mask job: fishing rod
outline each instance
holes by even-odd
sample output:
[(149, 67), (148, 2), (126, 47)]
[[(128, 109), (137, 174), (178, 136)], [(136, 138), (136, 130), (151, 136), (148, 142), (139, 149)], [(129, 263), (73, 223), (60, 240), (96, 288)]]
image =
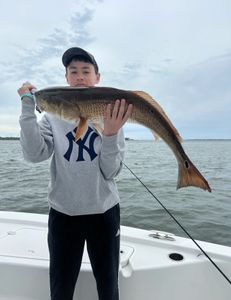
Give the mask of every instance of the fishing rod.
[(200, 250), (207, 258), (220, 273), (227, 281), (231, 286), (231, 281), (227, 276), (219, 267), (207, 253), (202, 248), (195, 240), (191, 235), (175, 217), (163, 204), (154, 194), (131, 169), (123, 162), (123, 164), (130, 172), (143, 186), (151, 195), (161, 206), (167, 213), (179, 226), (192, 241)]

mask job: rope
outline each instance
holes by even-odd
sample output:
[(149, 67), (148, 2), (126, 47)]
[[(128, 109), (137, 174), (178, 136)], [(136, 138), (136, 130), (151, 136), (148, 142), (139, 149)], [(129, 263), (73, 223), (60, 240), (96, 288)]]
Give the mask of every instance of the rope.
[(213, 265), (227, 281), (231, 286), (231, 281), (226, 275), (218, 266), (213, 260), (201, 247), (190, 234), (180, 223), (174, 216), (162, 203), (153, 193), (141, 180), (123, 161), (123, 164), (130, 172), (143, 186), (151, 195), (160, 205), (167, 213), (179, 226), (185, 233), (193, 242), (201, 251)]

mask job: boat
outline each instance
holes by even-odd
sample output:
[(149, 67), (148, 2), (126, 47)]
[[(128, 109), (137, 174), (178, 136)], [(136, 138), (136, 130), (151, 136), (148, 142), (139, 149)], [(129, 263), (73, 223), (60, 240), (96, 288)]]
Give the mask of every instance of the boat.
[[(177, 236), (173, 234), (155, 230), (151, 231), (123, 226), (121, 226), (120, 271), (119, 277), (120, 285), (120, 300), (225, 300), (231, 300), (231, 284), (214, 266), (200, 249), (190, 239)], [(49, 259), (47, 243), (47, 215), (31, 213), (0, 211), (0, 300), (49, 300)], [(74, 300), (94, 300), (98, 299), (96, 288), (87, 252), (85, 250), (81, 269), (74, 296)], [(228, 278), (231, 278), (231, 247), (219, 245), (202, 241), (196, 241), (199, 245)]]

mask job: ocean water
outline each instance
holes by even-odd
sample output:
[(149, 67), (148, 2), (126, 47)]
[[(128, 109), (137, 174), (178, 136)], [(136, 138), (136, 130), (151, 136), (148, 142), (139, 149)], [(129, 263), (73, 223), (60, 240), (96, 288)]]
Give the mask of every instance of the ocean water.
[[(142, 141), (130, 140), (126, 142), (127, 149), (125, 162), (132, 170), (191, 235), (196, 239), (231, 246), (231, 140), (193, 140), (184, 142), (183, 147), (190, 158), (202, 173), (209, 183), (212, 189), (211, 193), (192, 187), (176, 190), (177, 172), (178, 167), (174, 155), (164, 142)], [(9, 211), (17, 211), (41, 213), (48, 214), (47, 191), (49, 179), (49, 160), (35, 165), (23, 160), (20, 144), (18, 140), (0, 140), (0, 210)], [(186, 236), (182, 230), (160, 205), (130, 172), (125, 166), (122, 171), (116, 179), (121, 199), (121, 224), (150, 230), (156, 229), (173, 233), (182, 236)]]

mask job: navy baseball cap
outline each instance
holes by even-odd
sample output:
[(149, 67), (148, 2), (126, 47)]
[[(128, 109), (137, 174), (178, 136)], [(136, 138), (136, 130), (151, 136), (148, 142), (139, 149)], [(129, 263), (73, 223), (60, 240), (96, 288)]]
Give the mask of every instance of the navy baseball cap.
[(95, 59), (93, 55), (81, 48), (77, 47), (72, 47), (65, 51), (62, 57), (62, 61), (64, 66), (67, 67), (70, 62), (74, 57), (81, 56), (85, 57), (89, 62), (93, 64), (95, 69), (96, 73), (98, 73), (98, 66)]

